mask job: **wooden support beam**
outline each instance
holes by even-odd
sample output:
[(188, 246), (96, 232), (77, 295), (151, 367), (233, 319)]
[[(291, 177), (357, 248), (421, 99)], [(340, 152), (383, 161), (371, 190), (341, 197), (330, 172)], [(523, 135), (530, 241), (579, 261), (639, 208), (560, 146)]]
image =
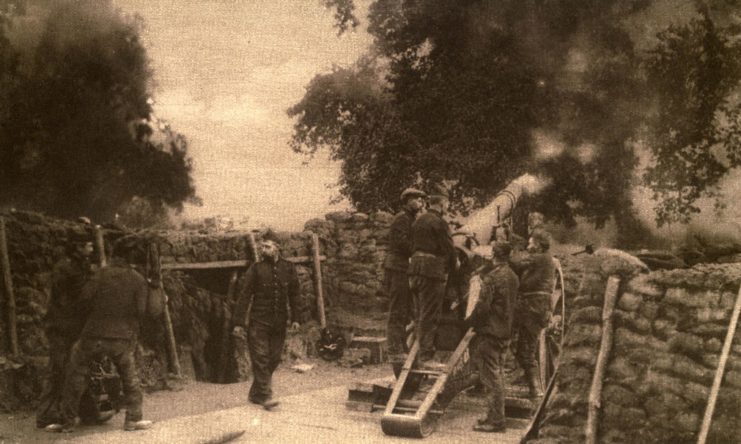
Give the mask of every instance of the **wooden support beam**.
[[(166, 263), (162, 264), (162, 270), (186, 270), (209, 269), (245, 268), (252, 264), (255, 260), (229, 260), (225, 261), (200, 262), (188, 263)], [(305, 256), (297, 256), (293, 257), (281, 257), (287, 261), (295, 264), (300, 263), (307, 263), (315, 261), (313, 257)], [(320, 255), (319, 257), (320, 261), (326, 260), (326, 256)]]
[(0, 216), (0, 264), (2, 268), (4, 287), (6, 298), (6, 302), (8, 313), (8, 333), (10, 341), (10, 353), (15, 356), (19, 354), (17, 334), (16, 306), (12, 283), (12, 276), (8, 251), (6, 232), (5, 219)]
[(705, 444), (708, 436), (716, 403), (724, 373), (727, 361), (731, 348), (737, 325), (741, 311), (741, 289), (740, 287), (732, 314), (716, 372), (706, 408), (698, 437), (698, 444)]
[(171, 316), (169, 309), (169, 298), (164, 290), (162, 271), (161, 257), (159, 245), (151, 241), (148, 247), (150, 252), (149, 257), (151, 262), (151, 266), (155, 267), (153, 274), (156, 276), (159, 282), (159, 291), (161, 291), (165, 301), (163, 313), (163, 320), (166, 336), (168, 353), (171, 367), (174, 373), (178, 378), (182, 378), (182, 373), (178, 355), (176, 341)]
[(324, 302), (322, 276), (321, 264), (320, 245), (318, 235), (314, 233), (312, 236), (313, 264), (314, 268), (317, 304), (320, 324), (322, 328), (326, 328), (326, 319)]
[(618, 295), (620, 282), (620, 278), (615, 276), (610, 276), (606, 286), (602, 316), (602, 336), (591, 387), (589, 392), (588, 403), (587, 421), (585, 433), (585, 442), (588, 444), (597, 444), (599, 410), (601, 406), (601, 398), (603, 385), (607, 364), (610, 358), (613, 344), (613, 314)]

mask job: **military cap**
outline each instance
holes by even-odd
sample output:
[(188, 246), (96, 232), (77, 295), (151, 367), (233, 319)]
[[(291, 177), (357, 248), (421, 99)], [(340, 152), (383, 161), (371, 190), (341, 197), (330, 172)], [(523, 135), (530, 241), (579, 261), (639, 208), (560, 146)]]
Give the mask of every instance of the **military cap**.
[(409, 198), (414, 198), (418, 197), (427, 198), (427, 194), (420, 190), (412, 187), (408, 188), (406, 188), (401, 194), (400, 198), (402, 202), (404, 202)]
[(535, 229), (531, 235), (532, 240), (540, 245), (543, 250), (546, 251), (550, 248), (551, 240), (551, 236), (546, 230), (540, 229)]
[(270, 243), (279, 248), (281, 243), (276, 233), (271, 229), (269, 228), (263, 232), (259, 238), (258, 243)]
[(441, 184), (434, 187), (432, 193), (431, 191), (429, 195), (430, 197), (434, 196), (443, 197), (446, 199), (449, 199), (449, 194), (448, 189), (443, 185)]

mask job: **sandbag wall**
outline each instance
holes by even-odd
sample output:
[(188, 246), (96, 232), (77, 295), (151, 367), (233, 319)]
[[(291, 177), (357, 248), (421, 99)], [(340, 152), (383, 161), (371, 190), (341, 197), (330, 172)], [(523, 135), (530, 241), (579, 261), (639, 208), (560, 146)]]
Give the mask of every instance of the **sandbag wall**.
[[(638, 260), (624, 253), (604, 251), (583, 261), (584, 271), (577, 297), (570, 301), (567, 332), (554, 392), (548, 402), (543, 423), (536, 443), (565, 443), (584, 442), (589, 394), (602, 335), (602, 313), (606, 282), (609, 276), (619, 276), (621, 280), (614, 316), (614, 339), (603, 382), (602, 401), (596, 418), (598, 429), (597, 442), (612, 443), (695, 443), (741, 280), (741, 264), (706, 264), (687, 269), (648, 272)], [(741, 431), (741, 335), (737, 330), (718, 400), (708, 442), (726, 443), (737, 442)]]

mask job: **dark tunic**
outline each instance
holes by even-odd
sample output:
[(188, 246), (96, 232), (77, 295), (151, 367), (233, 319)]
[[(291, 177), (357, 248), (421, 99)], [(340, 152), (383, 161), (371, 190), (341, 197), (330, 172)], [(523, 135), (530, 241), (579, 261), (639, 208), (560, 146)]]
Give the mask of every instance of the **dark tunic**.
[(407, 208), (396, 214), (391, 224), (388, 238), (389, 244), (384, 263), (384, 269), (398, 270), (406, 273), (409, 263), (409, 259), (412, 253), (412, 225), (415, 219), (415, 213)]
[(89, 307), (89, 313), (82, 333), (82, 337), (99, 338), (133, 339), (138, 336), (141, 322), (146, 313), (147, 306), (148, 288), (146, 280), (139, 273), (127, 266), (112, 266), (100, 269), (83, 288), (83, 299)]
[(81, 308), (81, 298), (83, 285), (91, 278), (90, 262), (83, 258), (74, 257), (61, 259), (53, 268), (50, 302), (45, 320), (48, 335), (61, 335), (73, 341), (78, 338), (84, 324), (83, 312)]
[(525, 294), (540, 292), (551, 294), (555, 280), (555, 267), (553, 259), (550, 253), (546, 252), (544, 253), (525, 253), (513, 259), (510, 263), (513, 270), (519, 274), (520, 278), (520, 293)]
[(480, 323), (474, 328), (478, 334), (492, 336), (505, 339), (511, 337), (515, 306), (517, 298), (517, 293), (519, 284), (517, 276), (507, 264), (494, 264), (492, 268), (483, 276), (481, 290), (475, 311), (481, 314)]
[[(413, 259), (409, 269), (409, 274), (445, 280), (445, 275), (455, 267), (456, 256), (455, 249), (449, 226), (438, 211), (430, 210), (416, 219), (412, 226), (412, 241)], [(423, 255), (414, 255), (419, 252)]]
[(280, 257), (276, 262), (265, 260), (251, 265), (247, 272), (234, 312), (234, 325), (243, 326), (249, 321), (256, 321), (269, 324), (284, 324), (288, 318), (288, 308), (290, 304), (290, 318), (292, 322), (300, 322), (299, 297), (299, 280), (293, 265)]

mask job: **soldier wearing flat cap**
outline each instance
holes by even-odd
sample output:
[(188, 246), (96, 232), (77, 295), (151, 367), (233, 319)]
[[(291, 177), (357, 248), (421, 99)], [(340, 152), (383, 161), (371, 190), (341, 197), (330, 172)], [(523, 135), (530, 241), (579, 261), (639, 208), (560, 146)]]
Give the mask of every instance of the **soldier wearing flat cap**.
[(409, 282), (415, 309), (416, 333), (420, 344), (418, 363), (424, 366), (436, 366), (441, 363), (433, 361), (435, 350), (434, 343), (444, 298), (448, 273), (455, 270), (458, 264), (449, 224), (442, 218), (449, 206), (449, 197), (446, 189), (439, 187), (429, 196), (429, 210), (417, 218), (412, 225), (412, 254), (408, 271)]
[(413, 315), (412, 304), (407, 273), (409, 266), (409, 260), (412, 253), (412, 225), (416, 216), (424, 206), (427, 195), (423, 191), (413, 188), (407, 188), (401, 194), (402, 209), (395, 216), (390, 226), (388, 250), (384, 262), (384, 286), (390, 298), (388, 325), (387, 330), (388, 352), (394, 371), (397, 376), (405, 359), (404, 355), (406, 348), (405, 338), (406, 326), (411, 320)]
[(293, 264), (280, 257), (279, 245), (275, 239), (265, 238), (259, 242), (261, 261), (252, 264), (246, 273), (244, 284), (241, 289), (234, 312), (234, 335), (243, 335), (246, 326), (250, 357), (252, 365), (253, 380), (248, 397), (250, 402), (261, 405), (269, 411), (280, 403), (273, 398), (272, 383), (272, 375), (279, 365), (287, 331), (287, 321), (291, 319), (291, 329), (296, 330), (300, 327), (299, 320), (300, 313), (299, 300), (300, 287), (298, 277)]

